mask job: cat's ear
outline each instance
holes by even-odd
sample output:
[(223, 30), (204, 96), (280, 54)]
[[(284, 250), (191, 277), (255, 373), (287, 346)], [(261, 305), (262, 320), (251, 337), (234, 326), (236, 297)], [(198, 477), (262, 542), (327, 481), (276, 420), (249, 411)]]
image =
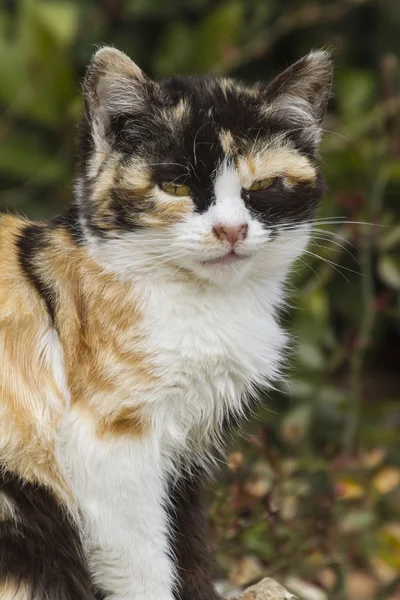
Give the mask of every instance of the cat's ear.
[(319, 50), (310, 53), (289, 67), (272, 81), (267, 87), (267, 100), (271, 109), (283, 115), (286, 113), (289, 118), (293, 115), (299, 122), (304, 121), (306, 126), (308, 121), (320, 123), (324, 115), (331, 93), (333, 69), (330, 53), (323, 50)]
[(104, 146), (110, 134), (112, 122), (123, 116), (136, 113), (144, 109), (148, 103), (153, 83), (127, 55), (111, 47), (104, 47), (96, 52), (87, 70), (83, 85), (86, 110), (96, 146)]

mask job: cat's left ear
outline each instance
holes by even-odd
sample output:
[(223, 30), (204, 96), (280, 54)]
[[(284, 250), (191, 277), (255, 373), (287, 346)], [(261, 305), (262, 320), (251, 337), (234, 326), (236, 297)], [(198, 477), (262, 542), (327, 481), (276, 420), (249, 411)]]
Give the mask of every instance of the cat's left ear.
[(111, 47), (105, 47), (96, 52), (87, 70), (83, 85), (86, 111), (90, 123), (94, 141), (97, 147), (104, 147), (111, 132), (113, 121), (121, 117), (131, 115), (145, 109), (150, 99), (152, 90), (155, 85), (127, 55)]
[(310, 53), (295, 63), (278, 76), (267, 86), (266, 95), (269, 109), (283, 119), (284, 117), (301, 125), (318, 124), (322, 121), (331, 93), (333, 69), (330, 53), (323, 50), (319, 50)]

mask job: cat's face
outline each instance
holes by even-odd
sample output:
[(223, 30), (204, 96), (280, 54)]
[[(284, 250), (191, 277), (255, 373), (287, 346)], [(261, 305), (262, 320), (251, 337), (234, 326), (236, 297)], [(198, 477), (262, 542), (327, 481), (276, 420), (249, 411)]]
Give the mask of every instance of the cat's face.
[(321, 178), (315, 157), (320, 131), (320, 124), (330, 92), (331, 68), (329, 57), (324, 52), (312, 53), (294, 65), (268, 85), (259, 84), (250, 86), (225, 78), (177, 77), (157, 83), (149, 80), (129, 58), (115, 50), (106, 48), (96, 53), (85, 80), (86, 113), (81, 126), (81, 163), (77, 191), (82, 217), (92, 248), (111, 269), (128, 276), (146, 270), (166, 269), (224, 285), (241, 279), (247, 274), (254, 277), (286, 269), (301, 252), (307, 242), (309, 227), (321, 194)]

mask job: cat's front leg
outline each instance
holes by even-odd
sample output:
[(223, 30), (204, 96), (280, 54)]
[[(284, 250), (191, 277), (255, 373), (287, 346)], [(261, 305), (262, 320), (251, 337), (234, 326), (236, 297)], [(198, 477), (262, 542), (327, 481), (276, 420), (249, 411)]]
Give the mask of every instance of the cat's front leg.
[(170, 521), (172, 552), (177, 561), (178, 583), (175, 588), (175, 600), (222, 600), (213, 585), (213, 564), (206, 540), (206, 518), (204, 508), (204, 487), (207, 479), (202, 469), (198, 468), (189, 475), (182, 476), (177, 483), (170, 485)]
[(94, 435), (79, 416), (67, 427), (66, 442), (60, 450), (66, 458), (66, 470), (70, 475), (79, 503), (87, 549), (90, 572), (95, 586), (102, 591), (106, 600), (174, 600), (175, 565), (171, 557), (168, 530), (168, 515), (165, 509), (165, 475), (157, 444), (150, 438), (119, 438), (105, 441)]
[(90, 552), (90, 569), (96, 586), (104, 591), (104, 600), (174, 600), (173, 592), (175, 577), (174, 561), (169, 557), (169, 543), (166, 526), (166, 517), (162, 500), (162, 492), (157, 488), (149, 475), (147, 482), (141, 482), (136, 491), (131, 488), (130, 493), (122, 494), (115, 490), (114, 497), (104, 491), (102, 497), (93, 500), (86, 513), (90, 531), (89, 535), (92, 539), (92, 548)]
[(99, 600), (174, 600), (173, 589), (172, 564), (164, 560), (164, 556), (149, 555), (143, 545), (137, 545), (138, 537), (132, 535), (132, 548), (136, 555), (133, 561), (133, 553), (129, 557), (130, 549), (126, 548), (125, 555), (117, 558), (106, 551), (99, 552), (95, 555), (91, 565), (93, 575), (97, 586), (104, 592), (99, 595)]

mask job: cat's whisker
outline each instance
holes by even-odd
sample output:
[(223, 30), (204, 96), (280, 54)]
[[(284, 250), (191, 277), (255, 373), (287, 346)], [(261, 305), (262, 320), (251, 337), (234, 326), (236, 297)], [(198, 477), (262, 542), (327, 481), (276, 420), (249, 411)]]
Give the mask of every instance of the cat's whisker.
[(149, 163), (148, 166), (153, 166), (151, 167), (158, 166), (177, 166), (182, 168), (186, 170), (190, 173), (190, 168), (185, 165), (181, 164), (183, 163), (169, 162), (160, 162), (158, 163)]
[[(337, 248), (333, 248), (332, 245), (325, 245), (321, 244), (317, 241), (313, 241), (312, 246), (312, 247), (316, 247), (322, 250), (330, 251), (330, 252), (334, 251), (335, 253), (342, 252), (347, 254), (356, 262), (356, 258), (354, 254), (347, 248), (346, 248), (339, 244), (335, 244), (339, 247)], [(326, 241), (331, 244), (335, 243), (330, 240), (325, 240), (321, 237), (321, 241)]]
[(362, 273), (352, 269), (336, 263), (324, 257), (322, 257), (307, 249), (303, 252), (317, 259), (322, 261), (333, 268), (337, 273), (344, 277), (350, 286), (350, 282), (341, 271), (342, 269), (358, 276), (362, 276)]
[(312, 237), (315, 233), (326, 235), (341, 241), (345, 244), (351, 246), (355, 247), (353, 243), (349, 240), (347, 236), (330, 230), (328, 229), (322, 229), (315, 227), (313, 227), (313, 228), (311, 232)]
[(208, 121), (200, 125), (194, 137), (193, 146), (194, 165), (196, 166), (197, 164), (196, 148), (196, 144), (197, 138), (201, 130), (208, 125), (213, 123), (213, 121)]
[[(336, 246), (334, 247), (341, 249), (339, 250), (348, 254), (354, 259), (354, 255), (352, 251), (347, 247), (346, 243), (342, 243), (327, 237), (319, 236), (313, 236), (311, 239), (311, 244), (321, 241), (329, 242), (330, 246), (326, 246), (324, 247), (333, 250), (332, 246)], [(352, 246), (355, 251), (357, 247), (353, 246)]]

